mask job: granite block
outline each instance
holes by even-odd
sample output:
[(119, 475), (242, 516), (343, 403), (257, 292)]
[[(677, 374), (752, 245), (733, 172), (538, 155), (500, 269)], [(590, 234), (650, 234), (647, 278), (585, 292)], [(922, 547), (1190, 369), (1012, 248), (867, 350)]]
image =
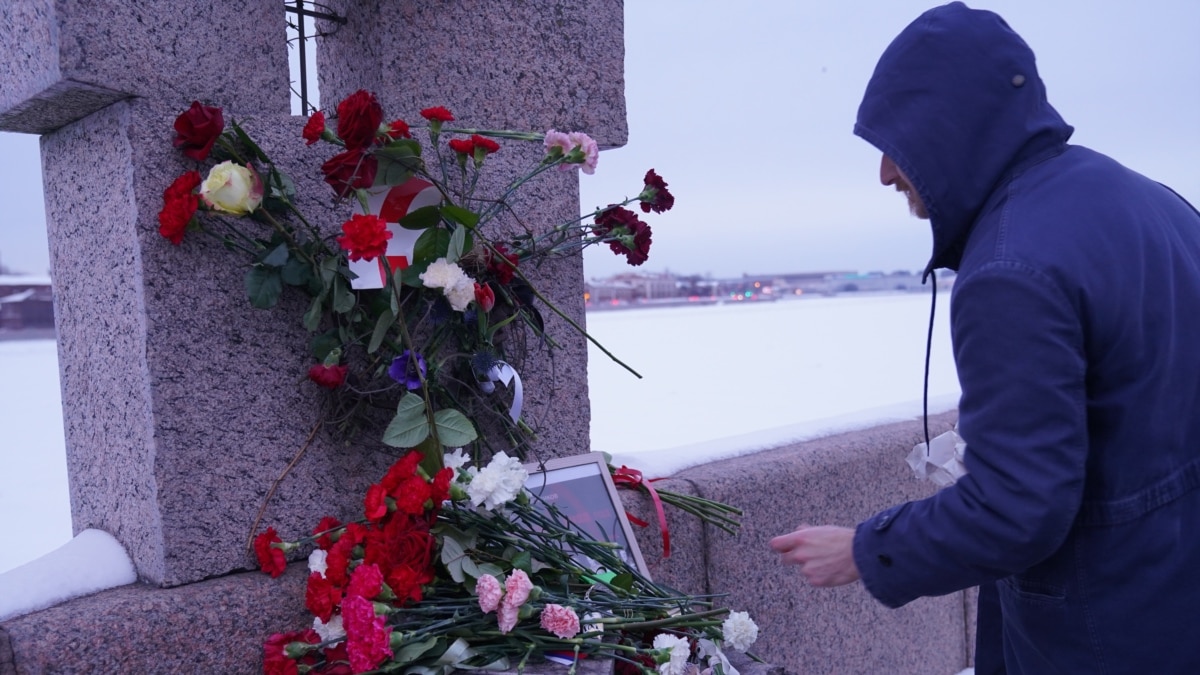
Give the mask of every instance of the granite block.
[(288, 69), (284, 10), (278, 0), (249, 0), (241, 3), (175, 2), (126, 2), (122, 0), (8, 0), (0, 5), (0, 130), (45, 133), (82, 118), (121, 98), (132, 96), (154, 99), (172, 107), (184, 107), (193, 100), (220, 101), (269, 114), (286, 114), (289, 108)]
[[(647, 523), (646, 527), (634, 526), (635, 537), (651, 577), (655, 582), (690, 595), (705, 595), (712, 592), (706, 574), (706, 555), (708, 538), (731, 541), (731, 536), (721, 530), (703, 525), (699, 519), (669, 504), (663, 506), (670, 543), (670, 555), (664, 557), (664, 543), (653, 500), (647, 495), (635, 490), (621, 489), (620, 493), (626, 512)], [(656, 489), (691, 496), (700, 496), (698, 487), (691, 480), (671, 478), (653, 482)]]

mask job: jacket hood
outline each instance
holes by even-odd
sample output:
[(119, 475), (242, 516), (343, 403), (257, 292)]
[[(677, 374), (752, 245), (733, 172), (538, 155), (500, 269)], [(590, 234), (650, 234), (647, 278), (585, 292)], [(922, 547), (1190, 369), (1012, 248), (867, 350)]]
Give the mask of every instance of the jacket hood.
[(1073, 130), (1049, 103), (1030, 48), (998, 15), (956, 2), (926, 11), (900, 33), (881, 56), (860, 105), (854, 132), (886, 154), (907, 175), (928, 209), (933, 235), (933, 252), (926, 271), (942, 267), (957, 268), (965, 241), (977, 216), (997, 187), (1023, 166), (1062, 151)]

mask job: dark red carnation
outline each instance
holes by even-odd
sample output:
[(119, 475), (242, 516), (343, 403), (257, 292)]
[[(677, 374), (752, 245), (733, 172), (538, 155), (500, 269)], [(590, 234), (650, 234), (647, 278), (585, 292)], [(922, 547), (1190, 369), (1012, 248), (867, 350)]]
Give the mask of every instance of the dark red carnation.
[(301, 134), (308, 145), (311, 145), (319, 141), (326, 127), (325, 120), (325, 116), (323, 112), (317, 111), (310, 116)]
[(613, 206), (603, 211), (596, 216), (593, 233), (604, 238), (614, 253), (625, 255), (628, 263), (634, 266), (640, 265), (648, 259), (648, 253), (651, 243), (651, 229), (639, 219), (635, 213), (622, 207)]
[(319, 522), (312, 532), (313, 535), (322, 535), (317, 538), (316, 543), (319, 548), (323, 550), (327, 550), (334, 544), (332, 535), (328, 531), (338, 528), (342, 525), (339, 520), (331, 516), (325, 516)]
[(283, 550), (272, 545), (283, 542), (272, 527), (268, 527), (266, 531), (257, 536), (254, 541), (254, 549), (260, 568), (274, 578), (279, 576), (286, 570), (286, 559)]
[(423, 454), (416, 451), (410, 451), (403, 457), (399, 459), (390, 466), (381, 483), (389, 494), (404, 480), (415, 475), (420, 462), (423, 458)]
[(509, 284), (512, 280), (519, 261), (518, 256), (508, 252), (508, 248), (502, 244), (496, 244), (493, 251), (489, 250), (487, 257), (489, 270), (501, 284)]
[(359, 150), (369, 147), (373, 142), (383, 120), (383, 110), (374, 94), (365, 90), (359, 90), (342, 101), (337, 108), (337, 134), (342, 140), (348, 150)]
[(431, 496), (435, 510), (445, 501), (450, 497), (450, 486), (454, 478), (454, 469), (447, 467), (438, 472), (431, 483)]
[(315, 655), (307, 654), (298, 661), (286, 655), (286, 646), (294, 642), (301, 642), (309, 644), (319, 644), (321, 640), (320, 636), (313, 629), (285, 633), (279, 633), (271, 635), (264, 644), (264, 675), (296, 675), (298, 672), (297, 663), (312, 665), (316, 663)]
[(305, 597), (305, 606), (312, 614), (326, 623), (330, 621), (335, 607), (342, 601), (342, 591), (326, 577), (316, 571), (309, 575)]
[(387, 229), (387, 223), (377, 216), (359, 214), (342, 224), (343, 235), (336, 239), (337, 243), (348, 252), (350, 261), (365, 260), (369, 261), (386, 254), (388, 241), (394, 235)]
[(368, 488), (364, 501), (364, 505), (365, 517), (372, 522), (377, 522), (385, 517), (388, 513), (387, 496), (387, 491), (381, 484), (373, 484)]
[(455, 118), (449, 110), (440, 106), (423, 109), (420, 113), (422, 117), (429, 121), (447, 122), (454, 121)]
[(453, 139), (448, 142), (450, 149), (461, 155), (469, 156), (474, 153), (474, 144), (472, 140), (468, 139)]
[(174, 141), (174, 147), (181, 148), (184, 155), (196, 161), (202, 161), (207, 159), (215, 142), (223, 131), (224, 123), (221, 108), (201, 105), (198, 101), (194, 101), (188, 110), (178, 116), (173, 124), (177, 135)]
[(377, 159), (373, 156), (360, 150), (348, 150), (334, 156), (325, 162), (321, 167), (325, 182), (333, 188), (338, 197), (344, 198), (351, 194), (355, 189), (365, 189), (371, 187), (375, 181), (378, 165)]
[(176, 245), (180, 244), (199, 206), (199, 196), (194, 191), (200, 185), (202, 178), (197, 171), (190, 171), (179, 176), (163, 193), (164, 205), (158, 216), (160, 225), (159, 233)]
[(500, 145), (496, 142), (488, 138), (477, 134), (471, 136), (471, 140), (476, 148), (482, 148), (488, 155), (496, 152), (500, 149)]
[(314, 364), (308, 371), (308, 378), (322, 387), (330, 389), (337, 389), (344, 383), (348, 369), (346, 365), (326, 366), (323, 364)]
[(391, 569), (388, 573), (386, 579), (388, 585), (396, 596), (395, 604), (401, 606), (418, 603), (423, 599), (422, 584), (432, 581), (432, 575), (423, 572), (408, 566), (398, 566)]
[(349, 664), (348, 649), (345, 640), (334, 646), (328, 647), (323, 650), (326, 664), (316, 671), (322, 675), (353, 675), (353, 671)]
[(639, 197), (641, 201), (640, 206), (643, 212), (648, 213), (652, 211), (662, 213), (672, 208), (674, 203), (674, 197), (667, 189), (667, 183), (651, 168), (644, 177), (644, 188)]
[(402, 481), (391, 494), (395, 500), (397, 511), (414, 516), (423, 514), (425, 510), (425, 505), (432, 495), (429, 483), (419, 476), (413, 476)]
[(333, 584), (343, 588), (348, 582), (348, 570), (352, 546), (339, 546), (340, 540), (327, 552), (325, 577)]
[(391, 139), (404, 138), (411, 138), (409, 125), (403, 119), (398, 119), (393, 121), (389, 124), (387, 134)]

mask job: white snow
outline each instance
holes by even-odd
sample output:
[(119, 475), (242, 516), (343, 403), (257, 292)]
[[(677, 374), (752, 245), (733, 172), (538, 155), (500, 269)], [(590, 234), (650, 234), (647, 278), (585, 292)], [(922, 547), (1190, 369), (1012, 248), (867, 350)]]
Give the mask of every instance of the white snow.
[(70, 541), (48, 554), (0, 575), (0, 621), (57, 604), (61, 602), (109, 588), (133, 583), (137, 578), (134, 566), (122, 545), (108, 533), (93, 528), (82, 532)]

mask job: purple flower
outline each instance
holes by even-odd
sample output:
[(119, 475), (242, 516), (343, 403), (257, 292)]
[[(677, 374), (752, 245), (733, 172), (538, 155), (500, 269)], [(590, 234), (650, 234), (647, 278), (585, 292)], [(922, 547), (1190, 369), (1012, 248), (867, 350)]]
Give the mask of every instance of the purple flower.
[[(409, 391), (420, 389), (422, 381), (425, 377), (427, 372), (425, 358), (419, 354), (415, 354), (416, 368), (409, 366), (412, 359), (412, 352), (406, 349), (402, 354), (394, 358), (388, 370), (389, 376), (397, 382), (405, 385)], [(419, 376), (415, 370), (419, 369)]]

